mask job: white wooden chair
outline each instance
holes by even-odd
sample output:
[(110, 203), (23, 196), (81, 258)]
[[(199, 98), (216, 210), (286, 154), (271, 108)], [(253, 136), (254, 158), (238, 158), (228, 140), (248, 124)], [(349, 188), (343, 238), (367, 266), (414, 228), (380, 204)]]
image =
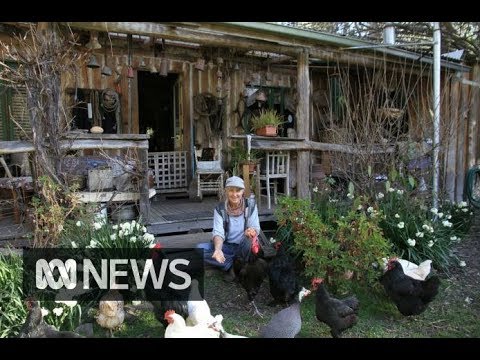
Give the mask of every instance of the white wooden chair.
[(224, 176), (224, 170), (222, 167), (222, 162), (221, 149), (215, 149), (214, 160), (201, 160), (203, 151), (202, 149), (198, 150), (194, 147), (195, 153), (195, 162), (196, 168), (195, 175), (197, 183), (197, 198), (203, 199), (203, 192), (217, 192), (220, 198), (223, 192)]
[[(273, 200), (275, 204), (277, 204), (278, 184), (278, 180), (284, 180), (284, 194), (288, 196), (290, 195), (289, 182), (289, 175), (290, 157), (289, 152), (267, 152), (265, 158), (265, 168), (260, 167), (260, 194), (264, 188), (265, 189), (267, 199), (268, 209), (271, 209), (271, 193), (273, 190)], [(261, 195), (259, 199), (260, 202)]]

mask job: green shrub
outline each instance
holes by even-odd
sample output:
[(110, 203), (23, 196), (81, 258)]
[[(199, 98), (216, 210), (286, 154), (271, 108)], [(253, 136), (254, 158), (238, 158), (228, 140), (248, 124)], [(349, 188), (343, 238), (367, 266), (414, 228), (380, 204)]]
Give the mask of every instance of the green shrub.
[(22, 283), (23, 269), (23, 262), (20, 256), (13, 254), (5, 255), (0, 252), (0, 338), (7, 337), (13, 337), (17, 336), (26, 317), (27, 311), (23, 297)]
[(372, 284), (378, 280), (378, 265), (382, 262), (382, 258), (391, 256), (390, 245), (384, 238), (378, 225), (378, 218), (369, 216), (365, 212), (357, 210), (361, 199), (352, 202), (349, 207), (339, 207), (336, 202), (330, 202), (323, 198), (323, 203), (315, 202), (315, 197), (313, 203), (306, 200), (290, 198), (281, 198), (279, 207), (276, 214), (280, 227), (291, 227), (294, 239), (292, 247), (294, 251), (301, 254), (307, 277), (323, 277), (329, 286), (338, 291), (342, 292), (348, 289), (352, 280), (368, 285)]

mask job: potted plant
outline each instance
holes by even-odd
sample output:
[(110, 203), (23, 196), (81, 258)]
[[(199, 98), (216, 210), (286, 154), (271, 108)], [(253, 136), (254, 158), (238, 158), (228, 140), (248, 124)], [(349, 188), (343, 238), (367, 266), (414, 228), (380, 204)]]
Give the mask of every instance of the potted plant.
[(232, 168), (236, 171), (241, 172), (241, 166), (245, 164), (250, 164), (250, 172), (254, 172), (256, 165), (260, 159), (260, 152), (252, 148), (249, 155), (245, 146), (237, 145), (231, 148), (231, 154)]
[(272, 109), (267, 109), (261, 111), (259, 115), (253, 117), (251, 121), (252, 121), (252, 129), (257, 135), (264, 136), (277, 136), (278, 130), (278, 126), (283, 123), (283, 119), (282, 119), (281, 115), (277, 114), (276, 110)]

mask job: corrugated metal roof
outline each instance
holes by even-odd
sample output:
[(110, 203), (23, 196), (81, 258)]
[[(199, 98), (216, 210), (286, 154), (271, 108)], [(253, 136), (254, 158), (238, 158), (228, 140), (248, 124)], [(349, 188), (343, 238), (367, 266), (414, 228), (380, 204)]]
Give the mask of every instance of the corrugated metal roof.
[[(362, 40), (355, 38), (317, 31), (295, 28), (283, 25), (264, 22), (224, 22), (219, 24), (246, 29), (255, 30), (259, 34), (263, 32), (273, 34), (285, 36), (291, 40), (296, 39), (314, 43), (328, 44), (343, 48), (347, 52), (349, 47), (366, 47), (361, 51), (370, 52), (379, 52), (390, 56), (403, 58), (433, 64), (433, 57), (424, 55), (393, 46), (389, 47), (381, 47), (367, 48), (370, 46), (378, 45), (378, 43)], [(441, 67), (448, 68), (458, 71), (468, 72), (470, 67), (451, 61), (445, 59), (441, 59)]]

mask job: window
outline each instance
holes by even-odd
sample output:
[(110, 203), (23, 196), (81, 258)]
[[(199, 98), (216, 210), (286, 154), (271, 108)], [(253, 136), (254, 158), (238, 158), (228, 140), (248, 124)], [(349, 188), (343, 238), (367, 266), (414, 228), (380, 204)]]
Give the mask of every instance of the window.
[(19, 87), (15, 89), (7, 87), (1, 84), (0, 85), (0, 139), (6, 141), (17, 140), (26, 138), (31, 131), (29, 116), (27, 108), (27, 96), (25, 87)]

